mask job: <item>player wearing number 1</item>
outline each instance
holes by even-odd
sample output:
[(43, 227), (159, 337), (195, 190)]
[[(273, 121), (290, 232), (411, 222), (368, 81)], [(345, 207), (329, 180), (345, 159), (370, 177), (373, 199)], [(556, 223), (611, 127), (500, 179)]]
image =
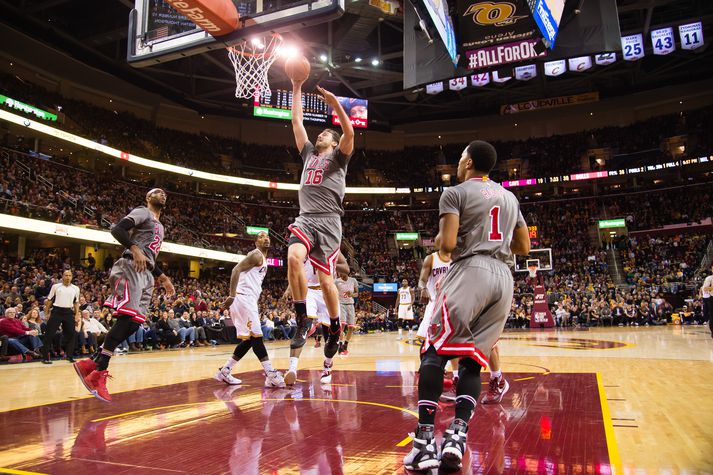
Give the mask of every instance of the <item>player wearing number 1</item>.
[(103, 305), (113, 310), (116, 322), (106, 335), (103, 345), (92, 358), (78, 361), (73, 366), (86, 388), (97, 398), (105, 402), (111, 402), (111, 397), (106, 387), (109, 361), (116, 347), (136, 331), (141, 324), (145, 322), (156, 281), (165, 289), (168, 296), (175, 294), (174, 288), (170, 280), (162, 271), (158, 265), (157, 259), (164, 236), (164, 228), (159, 219), (166, 202), (166, 192), (157, 188), (149, 191), (146, 196), (147, 207), (138, 206), (111, 229), (112, 236), (125, 248), (120, 259), (115, 262), (110, 272), (109, 283), (113, 293)]
[[(427, 470), (441, 466), (447, 469), (459, 469), (466, 449), (468, 425), (481, 389), (480, 370), (488, 364), (488, 358), (504, 327), (511, 305), (513, 293), (513, 280), (510, 269), (514, 254), (527, 255), (530, 249), (529, 233), (515, 195), (487, 178), (497, 160), (496, 150), (488, 142), (474, 141), (465, 148), (458, 165), (457, 177), (461, 184), (443, 191), (439, 204), (440, 222), (436, 245), (442, 252), (451, 253), (452, 264), (438, 291), (430, 327), (423, 347), (418, 386), (419, 421), (413, 440), (413, 448), (403, 461), (408, 470)], [(455, 419), (445, 433), (440, 452), (436, 449), (435, 422), (438, 401), (443, 389), (443, 372), (446, 361), (459, 357), (459, 378), (456, 388)]]
[(320, 87), (316, 87), (323, 99), (337, 114), (344, 133), (340, 136), (335, 130), (327, 129), (319, 134), (314, 145), (309, 140), (303, 123), (302, 94), (302, 81), (293, 78), (292, 123), (296, 144), (304, 163), (298, 196), (300, 207), (300, 214), (289, 228), (292, 235), (289, 242), (288, 255), (288, 279), (293, 298), (298, 328), (291, 342), (290, 365), (284, 380), (289, 386), (295, 382), (299, 352), (304, 345), (311, 325), (307, 315), (306, 297), (308, 288), (304, 266), (305, 258), (309, 260), (318, 272), (319, 282), (330, 319), (329, 335), (325, 335), (325, 357), (330, 358), (336, 354), (341, 330), (339, 319), (339, 295), (333, 279), (335, 264), (339, 255), (342, 236), (341, 219), (343, 212), (342, 203), (346, 187), (346, 172), (354, 147), (354, 132), (348, 116), (335, 95)]

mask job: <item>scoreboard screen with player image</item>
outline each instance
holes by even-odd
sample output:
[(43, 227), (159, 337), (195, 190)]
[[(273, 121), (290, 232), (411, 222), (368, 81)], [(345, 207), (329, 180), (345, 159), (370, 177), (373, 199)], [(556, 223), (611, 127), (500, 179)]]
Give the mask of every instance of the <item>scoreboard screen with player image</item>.
[[(253, 116), (258, 117), (287, 120), (291, 120), (292, 91), (276, 89), (255, 96), (253, 102)], [(302, 97), (304, 121), (308, 123), (317, 124), (325, 126), (340, 125), (336, 112), (322, 100), (320, 94), (303, 92)], [(353, 127), (358, 128), (368, 128), (368, 101), (364, 99), (338, 96), (337, 98), (347, 114)]]

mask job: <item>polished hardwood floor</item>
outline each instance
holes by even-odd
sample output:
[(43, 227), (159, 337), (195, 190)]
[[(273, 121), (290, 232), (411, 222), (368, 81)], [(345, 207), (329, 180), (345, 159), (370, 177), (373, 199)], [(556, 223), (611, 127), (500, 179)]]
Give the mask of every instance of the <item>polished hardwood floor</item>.
[[(105, 405), (88, 395), (68, 363), (59, 361), (50, 366), (33, 363), (0, 365), (0, 473), (375, 473), (404, 473), (401, 461), (415, 423), (418, 346), (396, 340), (395, 333), (354, 336), (348, 357), (337, 357), (332, 385), (319, 384), (322, 350), (308, 345), (303, 354), (298, 382), (292, 390), (263, 389), (257, 360), (250, 353), (233, 372), (244, 374), (244, 385), (230, 388), (210, 378), (233, 350), (229, 346), (131, 354), (112, 358), (110, 387), (115, 403)], [(499, 406), (479, 406), (470, 426), (466, 473), (713, 473), (713, 340), (705, 326), (670, 327), (594, 329), (587, 331), (506, 331), (500, 343), (503, 366), (512, 387)], [(286, 341), (267, 344), (276, 367), (285, 368), (289, 350)], [(441, 430), (452, 415), (452, 407), (447, 402), (439, 409)]]

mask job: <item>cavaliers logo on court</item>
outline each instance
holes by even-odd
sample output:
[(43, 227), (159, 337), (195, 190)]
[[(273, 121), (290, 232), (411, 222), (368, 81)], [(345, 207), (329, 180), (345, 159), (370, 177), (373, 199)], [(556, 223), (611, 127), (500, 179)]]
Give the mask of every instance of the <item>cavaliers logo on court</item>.
[(525, 341), (531, 346), (578, 350), (594, 350), (619, 349), (632, 346), (632, 344), (605, 340), (560, 337), (548, 336), (550, 337), (534, 336), (504, 336), (499, 340), (512, 341)]
[(472, 15), (474, 23), (483, 26), (498, 26), (498, 27), (511, 25), (515, 23), (519, 20), (528, 17), (525, 15), (515, 15), (516, 9), (516, 5), (509, 2), (501, 2), (497, 3), (489, 2), (481, 2), (470, 5), (463, 16)]

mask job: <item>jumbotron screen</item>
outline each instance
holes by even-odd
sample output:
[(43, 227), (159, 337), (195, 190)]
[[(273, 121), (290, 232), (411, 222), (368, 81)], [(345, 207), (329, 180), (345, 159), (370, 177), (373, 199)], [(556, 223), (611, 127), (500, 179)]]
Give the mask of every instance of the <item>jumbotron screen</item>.
[[(268, 93), (263, 93), (255, 97), (253, 115), (257, 117), (270, 118), (284, 120), (291, 120), (292, 116), (291, 108), (292, 104), (292, 91), (276, 89)], [(341, 124), (334, 110), (325, 103), (319, 94), (302, 92), (303, 116), (304, 122), (328, 126)], [(368, 100), (338, 96), (338, 100), (349, 117), (353, 128), (368, 128)]]

